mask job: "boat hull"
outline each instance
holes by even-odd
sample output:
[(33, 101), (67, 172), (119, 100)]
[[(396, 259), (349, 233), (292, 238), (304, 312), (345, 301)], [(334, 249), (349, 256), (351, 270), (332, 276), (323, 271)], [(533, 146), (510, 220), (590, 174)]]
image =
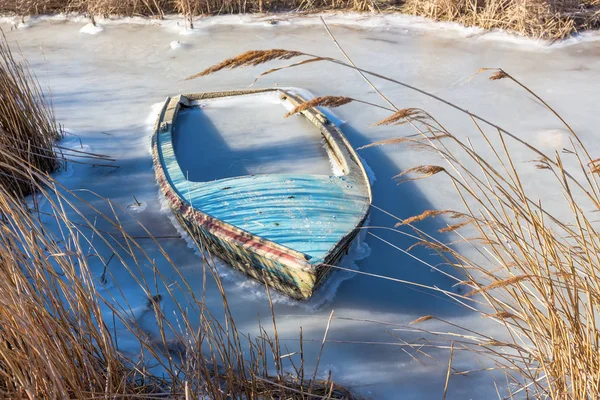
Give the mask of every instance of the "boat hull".
[[(284, 257), (278, 249), (270, 247), (268, 241), (253, 243), (234, 232), (229, 232), (218, 220), (214, 220), (183, 202), (172, 188), (162, 172), (158, 177), (160, 192), (165, 198), (170, 208), (180, 225), (194, 241), (200, 250), (207, 252), (247, 275), (262, 282), (295, 299), (302, 300), (310, 298), (319, 285), (326, 280), (331, 271), (332, 265), (336, 265), (348, 252), (352, 242), (356, 237), (365, 220), (361, 222), (360, 226), (341, 241), (329, 255), (325, 262), (316, 266), (308, 266), (306, 261), (298, 258)], [(158, 158), (157, 145), (153, 144), (153, 157)]]
[[(216, 257), (249, 276), (266, 284), (295, 299), (308, 299), (331, 272), (333, 265), (337, 264), (347, 252), (367, 218), (367, 211), (353, 230), (340, 239), (337, 243), (319, 263), (309, 262), (309, 258), (304, 255), (273, 242), (252, 234), (211, 216), (194, 207), (179, 194), (166, 174), (161, 157), (161, 148), (157, 138), (164, 126), (165, 115), (173, 114), (172, 119), (177, 113), (179, 105), (168, 99), (156, 125), (152, 143), (152, 152), (155, 170), (160, 190), (179, 223), (202, 251)], [(366, 179), (366, 174), (362, 168), (362, 173)]]

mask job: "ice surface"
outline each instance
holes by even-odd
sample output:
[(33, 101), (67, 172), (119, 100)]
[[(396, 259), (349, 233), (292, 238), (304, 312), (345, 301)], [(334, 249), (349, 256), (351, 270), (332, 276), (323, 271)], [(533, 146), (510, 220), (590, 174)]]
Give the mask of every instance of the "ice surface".
[(320, 132), (315, 126), (303, 117), (295, 116), (284, 118), (286, 111), (276, 93), (267, 93), (208, 100), (196, 102), (194, 107), (182, 109), (179, 114), (173, 134), (175, 151), (180, 166), (188, 180), (198, 182), (254, 174), (264, 174), (277, 173), (331, 175), (331, 169)]
[[(594, 30), (576, 34), (565, 40), (556, 41), (528, 38), (518, 34), (509, 33), (500, 29), (488, 30), (477, 27), (466, 27), (458, 23), (433, 21), (426, 18), (398, 13), (385, 13), (343, 12), (327, 11), (329, 12), (305, 14), (295, 13), (261, 14), (233, 14), (205, 17), (196, 17), (193, 21), (194, 28), (190, 28), (189, 21), (182, 20), (180, 16), (168, 15), (159, 20), (140, 17), (96, 17), (96, 21), (100, 23), (99, 27), (107, 25), (146, 25), (164, 28), (170, 32), (183, 36), (207, 35), (212, 27), (243, 25), (248, 28), (268, 28), (294, 26), (322, 26), (320, 17), (324, 17), (331, 25), (345, 27), (349, 29), (359, 28), (365, 31), (376, 29), (380, 31), (396, 31), (402, 34), (426, 34), (432, 31), (437, 37), (471, 39), (494, 42), (498, 45), (507, 44), (533, 50), (542, 50), (565, 47), (587, 42), (595, 42), (600, 40), (600, 31)], [(21, 22), (22, 16), (0, 16), (0, 23), (26, 27), (36, 24), (63, 22), (67, 21), (86, 24), (90, 21), (83, 15), (73, 14), (60, 14), (56, 15), (46, 15), (24, 18), (25, 22)], [(91, 32), (98, 33), (102, 29), (85, 27)]]
[(95, 26), (93, 23), (88, 23), (79, 30), (80, 33), (95, 35), (99, 33), (103, 32), (104, 28), (101, 26), (96, 24)]
[[(76, 165), (57, 176), (67, 187), (90, 189), (125, 207), (136, 204), (133, 196), (146, 207), (136, 215), (156, 236), (178, 235), (156, 198), (157, 189), (149, 149), (153, 117), (147, 122), (148, 113), (167, 96), (190, 92), (246, 88), (260, 72), (286, 63), (228, 71), (186, 82), (183, 78), (241, 52), (252, 49), (287, 48), (341, 58), (315, 17), (277, 16), (290, 22), (265, 27), (266, 17), (235, 16), (202, 19), (193, 25), (206, 34), (186, 36), (186, 47), (172, 52), (168, 44), (181, 39), (182, 19), (167, 18), (165, 23), (131, 18), (123, 21), (98, 20), (106, 29), (102, 34), (84, 39), (77, 33), (87, 21), (70, 22), (63, 17), (27, 20), (30, 29), (10, 31), (11, 18), (2, 22), (9, 41), (19, 47), (32, 65), (42, 85), (51, 89), (58, 120), (69, 128), (93, 151), (117, 158), (118, 170)], [(596, 128), (600, 43), (595, 32), (553, 46), (526, 40), (486, 39), (486, 34), (422, 22), (410, 23), (399, 17), (350, 16), (339, 14), (327, 20), (338, 39), (356, 64), (423, 88), (499, 123), (525, 140), (543, 146), (548, 155), (563, 148), (566, 138), (562, 125), (537, 102), (506, 80), (491, 82), (480, 76), (469, 80), (480, 67), (502, 67), (527, 84), (566, 117), (593, 154), (600, 154)], [(417, 361), (404, 352), (397, 339), (386, 332), (395, 327), (365, 320), (404, 325), (422, 315), (433, 314), (473, 328), (498, 333), (490, 322), (450, 303), (446, 296), (362, 274), (366, 272), (453, 290), (454, 281), (401, 252), (415, 241), (390, 229), (398, 220), (375, 209), (364, 241), (372, 250), (368, 257), (355, 263), (358, 273), (347, 275), (334, 274), (317, 297), (322, 301), (301, 305), (279, 296), (276, 306), (280, 338), (290, 351), (297, 351), (299, 326), (303, 326), (307, 368), (313, 367), (330, 311), (336, 310), (321, 363), (321, 374), (334, 369), (334, 378), (373, 399), (439, 399), (443, 391), (449, 353), (433, 350), (440, 363), (425, 358)], [(378, 177), (373, 187), (373, 205), (403, 219), (432, 208), (456, 208), (457, 198), (438, 178), (398, 186), (391, 178), (408, 167), (438, 161), (400, 145), (363, 149), (360, 154)], [(376, 94), (352, 71), (319, 62), (261, 77), (255, 87), (302, 87), (317, 95), (343, 95), (383, 104)], [(263, 287), (223, 266), (219, 271), (229, 274), (225, 286), (239, 330), (256, 334), (256, 314), (267, 320), (271, 315)], [(335, 110), (350, 143), (356, 148), (377, 140), (415, 133), (408, 127), (370, 127), (389, 113), (355, 103)], [(476, 149), (484, 146), (470, 119), (408, 89), (375, 79), (374, 83), (400, 107), (421, 107), (433, 113), (447, 128), (461, 137), (470, 137)], [(490, 374), (484, 372), (451, 377), (448, 398), (485, 399), (497, 398)], [(202, 259), (180, 239), (165, 239), (162, 243), (187, 280), (198, 290), (202, 290)], [(131, 307), (139, 311), (148, 298), (115, 263), (109, 272), (120, 284)], [(523, 177), (528, 189), (542, 193), (549, 183), (530, 162), (531, 155), (516, 148), (517, 164), (531, 167), (531, 174)], [(140, 350), (123, 326), (116, 324), (120, 346), (133, 354)], [(207, 304), (213, 310), (223, 309), (215, 284), (207, 284)], [(467, 369), (480, 367), (468, 354), (454, 354), (455, 367)], [(424, 249), (412, 253), (434, 266), (441, 262)], [(431, 233), (444, 226), (442, 220), (433, 220), (420, 226)], [(156, 331), (152, 321), (139, 312), (140, 323), (151, 333)], [(422, 335), (391, 331), (404, 340), (418, 340)], [(174, 305), (164, 300), (164, 314), (174, 315)], [(427, 328), (448, 330), (447, 326), (429, 320)], [(164, 274), (175, 283), (179, 277), (165, 268)], [(228, 169), (230, 164), (217, 163), (215, 169)], [(563, 203), (545, 205), (560, 209)], [(78, 139), (68, 145), (80, 146)], [(312, 164), (311, 157), (301, 163)]]

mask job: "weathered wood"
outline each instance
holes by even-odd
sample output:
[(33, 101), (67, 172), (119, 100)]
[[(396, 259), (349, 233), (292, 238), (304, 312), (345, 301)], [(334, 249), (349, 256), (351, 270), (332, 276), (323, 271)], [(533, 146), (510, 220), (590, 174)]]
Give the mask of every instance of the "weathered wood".
[(343, 174), (339, 176), (268, 174), (236, 177), (207, 182), (192, 182), (187, 180), (177, 161), (173, 145), (173, 127), (177, 122), (177, 115), (181, 106), (190, 106), (196, 100), (233, 96), (239, 96), (268, 91), (277, 92), (282, 100), (294, 106), (303, 102), (302, 98), (286, 91), (275, 89), (261, 89), (211, 93), (199, 93), (168, 98), (158, 118), (153, 135), (153, 159), (158, 183), (177, 219), (187, 232), (216, 256), (256, 279), (263, 281), (292, 297), (299, 299), (309, 298), (328, 273), (331, 265), (339, 262), (367, 217), (371, 200), (371, 192), (368, 178), (360, 159), (339, 129), (317, 108), (306, 109), (302, 114), (316, 126), (327, 144), (327, 149)]

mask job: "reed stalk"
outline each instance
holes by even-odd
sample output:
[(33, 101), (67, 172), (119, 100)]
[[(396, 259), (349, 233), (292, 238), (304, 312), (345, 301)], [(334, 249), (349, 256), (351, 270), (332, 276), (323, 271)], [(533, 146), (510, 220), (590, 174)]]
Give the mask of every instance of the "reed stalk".
[[(0, 184), (10, 192), (17, 193), (21, 196), (31, 193), (32, 188), (28, 179), (24, 180), (14, 176), (10, 170), (9, 166), (17, 166), (10, 163), (24, 160), (44, 172), (51, 172), (60, 167), (59, 158), (54, 147), (55, 141), (61, 137), (61, 130), (55, 120), (53, 109), (51, 104), (44, 94), (38, 82), (25, 61), (18, 61), (12, 52), (2, 32), (0, 32), (0, 150)], [(16, 158), (6, 158), (4, 154), (14, 154)]]
[[(458, 351), (468, 351), (486, 358), (494, 365), (490, 369), (503, 371), (506, 376), (505, 392), (511, 397), (566, 399), (600, 398), (600, 324), (597, 319), (600, 308), (600, 239), (596, 215), (600, 210), (599, 159), (593, 157), (583, 141), (561, 115), (523, 82), (502, 69), (493, 71), (489, 80), (509, 80), (545, 106), (550, 116), (562, 124), (571, 137), (562, 153), (548, 154), (492, 121), (479, 117), (460, 106), (414, 86), (334, 58), (277, 49), (241, 54), (207, 69), (196, 76), (214, 73), (225, 68), (237, 68), (271, 61), (270, 54), (287, 55), (354, 69), (372, 86), (366, 75), (375, 76), (433, 99), (463, 114), (472, 124), (471, 136), (479, 138), (483, 146), (474, 147), (468, 136), (454, 134), (426, 111), (414, 108), (399, 109), (388, 97), (381, 96), (392, 108), (389, 116), (380, 121), (372, 121), (376, 125), (410, 125), (416, 134), (388, 139), (365, 146), (400, 145), (437, 155), (440, 164), (415, 166), (399, 173), (396, 178), (401, 180), (436, 179), (436, 188), (443, 184), (456, 193), (456, 210), (428, 210), (406, 220), (387, 213), (399, 222), (388, 229), (407, 234), (400, 227), (409, 227), (416, 241), (413, 246), (425, 246), (441, 256), (447, 265), (458, 269), (463, 278), (454, 278), (457, 285), (470, 288), (466, 295), (434, 288), (467, 309), (495, 322), (503, 329), (503, 340), (428, 314), (412, 322), (419, 325), (437, 321), (463, 332), (455, 333), (415, 328), (417, 332), (426, 332), (450, 344), (428, 347), (451, 349), (444, 392), (445, 397), (452, 374), (468, 373), (451, 369), (453, 355)], [(440, 240), (437, 232), (426, 232), (419, 228), (419, 222), (432, 217), (449, 218), (442, 232), (455, 235), (446, 243)], [(524, 183), (532, 178), (529, 164), (520, 162), (523, 157), (532, 159), (545, 184), (543, 192), (535, 192)], [(354, 100), (340, 94), (311, 100), (323, 105), (340, 106)], [(287, 66), (271, 69), (259, 76), (306, 64), (299, 62)], [(399, 280), (364, 272), (358, 272), (378, 279)], [(425, 346), (406, 343), (422, 354)], [(457, 252), (456, 244), (462, 244), (471, 251)]]

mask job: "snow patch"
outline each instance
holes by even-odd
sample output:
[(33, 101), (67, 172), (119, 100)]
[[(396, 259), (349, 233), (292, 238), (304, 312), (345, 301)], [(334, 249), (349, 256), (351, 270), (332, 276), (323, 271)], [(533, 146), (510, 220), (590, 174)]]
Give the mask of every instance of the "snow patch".
[[(148, 133), (150, 138), (153, 132), (160, 113), (164, 105), (164, 102), (159, 102), (151, 105), (150, 108), (151, 109), (145, 121), (146, 130)], [(148, 142), (148, 151), (151, 157), (152, 155), (152, 141), (150, 140)]]
[(556, 48), (562, 48), (571, 46), (583, 43), (587, 43), (600, 41), (600, 30), (591, 30), (587, 31), (577, 34), (575, 34), (568, 38), (563, 40), (557, 41), (549, 47)]
[(267, 27), (271, 27), (284, 26), (291, 25), (291, 21), (284, 19), (282, 20), (274, 18), (270, 18), (265, 21), (263, 21), (262, 26)]
[(88, 23), (79, 30), (80, 34), (81, 33), (92, 35), (95, 35), (101, 33), (104, 29), (103, 27), (97, 24), (95, 25), (92, 23)]
[(377, 180), (376, 176), (374, 172), (363, 157), (359, 156), (359, 158), (364, 168), (368, 178), (371, 186), (377, 181)]
[(550, 129), (537, 132), (535, 137), (537, 142), (540, 147), (551, 150), (560, 150), (569, 144), (569, 134), (566, 130), (560, 129)]
[(172, 41), (170, 44), (170, 48), (173, 50), (180, 49), (185, 46), (184, 45), (184, 44), (179, 41)]
[(345, 175), (343, 170), (339, 164), (334, 158), (333, 154), (330, 150), (330, 149), (325, 140), (326, 139), (322, 139), (322, 142), (324, 150), (325, 150), (328, 157), (332, 172), (333, 176), (341, 176)]
[(142, 202), (137, 202), (128, 206), (127, 209), (132, 212), (136, 213), (140, 213), (144, 211), (147, 207), (147, 204)]
[(191, 28), (185, 27), (179, 31), (179, 35), (182, 36), (190, 36), (201, 35), (207, 33), (203, 30), (195, 27), (193, 28)]
[(10, 17), (6, 16), (0, 16), (0, 24), (6, 24), (11, 25), (11, 29), (26, 29), (32, 26), (29, 22), (31, 19), (27, 21), (19, 17), (14, 16)]
[(153, 131), (160, 112), (161, 112), (163, 105), (164, 107), (164, 102), (159, 102), (155, 103), (150, 106), (151, 110), (148, 115), (145, 121), (146, 126), (148, 127), (148, 131), (152, 132)]

